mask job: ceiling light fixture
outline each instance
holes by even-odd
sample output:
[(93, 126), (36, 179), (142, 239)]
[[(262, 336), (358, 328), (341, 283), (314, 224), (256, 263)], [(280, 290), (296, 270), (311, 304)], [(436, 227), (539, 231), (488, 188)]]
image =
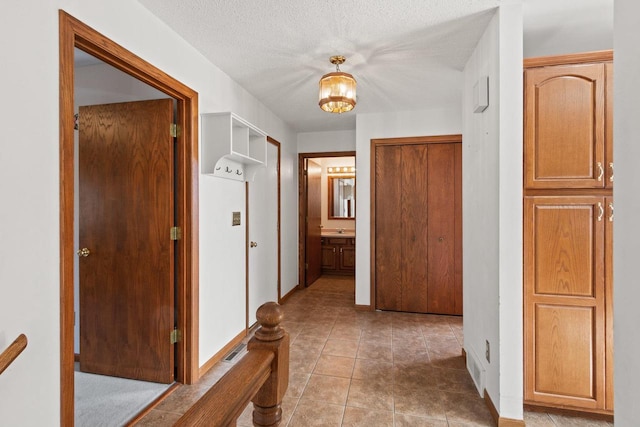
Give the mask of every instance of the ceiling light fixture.
[(356, 81), (351, 74), (340, 71), (339, 65), (347, 61), (344, 56), (339, 55), (330, 57), (330, 62), (336, 65), (336, 72), (326, 74), (319, 80), (319, 105), (322, 110), (332, 113), (342, 113), (350, 111), (356, 106)]

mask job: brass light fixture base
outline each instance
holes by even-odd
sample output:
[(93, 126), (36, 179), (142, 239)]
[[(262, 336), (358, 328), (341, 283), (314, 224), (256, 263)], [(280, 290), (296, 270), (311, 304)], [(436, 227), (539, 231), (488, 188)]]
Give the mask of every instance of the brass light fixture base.
[(346, 61), (346, 57), (341, 55), (337, 55), (335, 56), (331, 56), (330, 58), (330, 62), (335, 65), (339, 65), (344, 63)]

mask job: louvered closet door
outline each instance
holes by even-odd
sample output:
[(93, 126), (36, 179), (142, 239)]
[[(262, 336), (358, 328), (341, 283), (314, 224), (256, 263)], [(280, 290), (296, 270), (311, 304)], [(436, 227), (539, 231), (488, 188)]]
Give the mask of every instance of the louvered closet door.
[(431, 144), (379, 145), (375, 149), (375, 284), (377, 309), (425, 313), (462, 314), (461, 251), (461, 143), (435, 143)]
[(605, 338), (604, 235), (607, 209), (604, 197), (592, 196), (551, 197), (525, 197), (525, 397), (526, 401), (604, 410), (605, 346), (601, 345)]

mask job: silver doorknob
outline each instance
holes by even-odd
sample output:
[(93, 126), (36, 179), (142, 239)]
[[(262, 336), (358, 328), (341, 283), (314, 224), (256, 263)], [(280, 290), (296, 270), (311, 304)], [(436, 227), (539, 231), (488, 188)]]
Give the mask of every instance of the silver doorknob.
[(78, 256), (85, 257), (89, 256), (90, 252), (91, 253), (89, 249), (87, 248), (83, 248), (79, 250), (78, 249), (77, 254)]
[(251, 241), (250, 243), (250, 247), (253, 248), (253, 247), (257, 247), (258, 243), (257, 245), (257, 242)]

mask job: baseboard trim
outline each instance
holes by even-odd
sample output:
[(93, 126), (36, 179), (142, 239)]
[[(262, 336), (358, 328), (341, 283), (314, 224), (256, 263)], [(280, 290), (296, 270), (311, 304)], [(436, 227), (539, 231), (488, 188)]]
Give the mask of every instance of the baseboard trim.
[(206, 362), (199, 368), (199, 378), (201, 378), (217, 363), (227, 354), (243, 340), (247, 335), (247, 330), (243, 330), (220, 350), (216, 353)]
[(561, 415), (575, 416), (597, 420), (601, 420), (610, 422), (614, 422), (614, 415), (612, 411), (602, 410), (582, 410), (566, 407), (546, 406), (525, 401), (524, 405), (524, 409), (528, 411), (543, 412)]
[(484, 393), (484, 399), (493, 419), (498, 427), (525, 427), (525, 423), (524, 420), (517, 420), (508, 418), (500, 417), (500, 416), (488, 393), (485, 388)]
[(179, 388), (183, 385), (179, 383), (174, 383), (162, 394), (153, 401), (144, 409), (125, 424), (126, 427), (131, 427), (135, 425), (161, 403), (170, 395)]
[(74, 353), (74, 362), (80, 362), (80, 354), (78, 353)]
[(286, 294), (280, 298), (279, 299), (278, 303), (282, 305), (282, 304), (286, 303), (286, 302), (294, 293), (300, 289), (300, 285), (298, 284), (293, 288)]
[(355, 310), (362, 311), (373, 311), (373, 309), (371, 305), (363, 305), (355, 304), (354, 306)]

